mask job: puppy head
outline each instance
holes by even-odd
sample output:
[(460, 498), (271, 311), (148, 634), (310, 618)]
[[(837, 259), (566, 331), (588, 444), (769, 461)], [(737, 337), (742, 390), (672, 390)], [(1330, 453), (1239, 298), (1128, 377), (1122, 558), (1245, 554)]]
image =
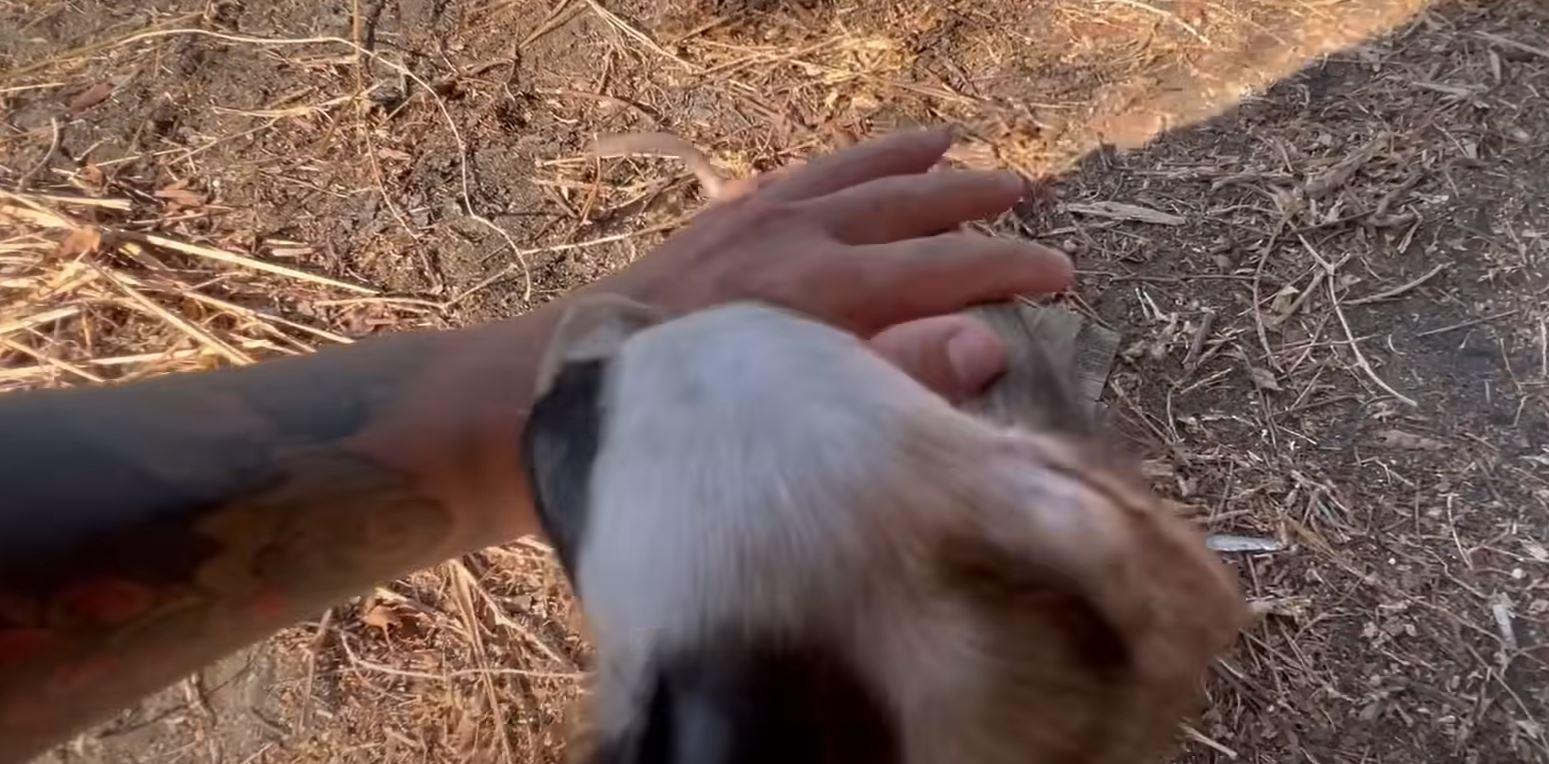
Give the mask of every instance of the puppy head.
[(1211, 655), (1230, 640), (1240, 614), (1240, 597), (1195, 534), (1059, 435), (1004, 430), (954, 409), (843, 332), (773, 308), (739, 304), (659, 323), (631, 316), (569, 321), (587, 329), (568, 333), (529, 423), (528, 454), (540, 511), (581, 598), (599, 652), (585, 757), (592, 762), (856, 761), (860, 762), (1132, 762), (1161, 753)]

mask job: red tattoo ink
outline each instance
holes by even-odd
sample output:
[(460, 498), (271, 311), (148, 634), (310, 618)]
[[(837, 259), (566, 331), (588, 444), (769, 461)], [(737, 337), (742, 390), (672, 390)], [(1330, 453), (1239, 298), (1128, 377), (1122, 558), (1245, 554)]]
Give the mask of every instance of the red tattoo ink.
[(0, 667), (4, 667), (27, 662), (40, 655), (56, 642), (56, 634), (47, 628), (15, 627), (13, 628), (0, 628)]
[(286, 599), (282, 594), (272, 589), (264, 589), (257, 593), (250, 606), (253, 614), (262, 621), (269, 622), (280, 620), (285, 617), (288, 611)]
[(88, 686), (109, 683), (111, 676), (121, 671), (121, 662), (116, 656), (104, 655), (81, 658), (78, 662), (59, 667), (53, 674), (51, 684), (54, 691), (63, 694), (77, 692)]
[(74, 619), (97, 625), (111, 626), (124, 624), (140, 616), (149, 610), (155, 602), (155, 595), (149, 587), (135, 582), (118, 579), (103, 579), (72, 584), (59, 593), (57, 602)]

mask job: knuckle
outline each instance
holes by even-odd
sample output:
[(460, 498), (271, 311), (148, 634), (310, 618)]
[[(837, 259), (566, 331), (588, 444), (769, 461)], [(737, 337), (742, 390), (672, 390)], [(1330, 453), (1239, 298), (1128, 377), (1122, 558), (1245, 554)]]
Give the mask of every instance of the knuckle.
[(737, 274), (728, 274), (737, 282), (731, 290), (745, 299), (750, 299), (787, 307), (799, 307), (803, 295), (806, 291), (805, 277), (800, 269), (776, 265), (754, 269), (750, 269)]
[(760, 198), (755, 195), (742, 202), (747, 224), (754, 229), (766, 234), (792, 233), (803, 227), (806, 219), (810, 217), (801, 206), (785, 201)]
[(755, 196), (733, 201), (737, 235), (722, 244), (738, 251), (721, 253), (714, 274), (706, 274), (711, 280), (711, 288), (725, 300), (754, 300), (813, 314), (827, 315), (833, 312), (834, 297), (848, 292), (850, 283), (861, 275), (843, 249), (819, 223), (813, 211), (800, 202), (760, 199)]

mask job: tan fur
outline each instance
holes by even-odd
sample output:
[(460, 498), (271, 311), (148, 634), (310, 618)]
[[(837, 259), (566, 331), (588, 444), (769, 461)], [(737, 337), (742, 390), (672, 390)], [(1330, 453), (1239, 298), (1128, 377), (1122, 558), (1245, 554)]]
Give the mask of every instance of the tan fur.
[(1170, 747), (1177, 721), (1192, 709), (1211, 657), (1230, 643), (1246, 614), (1232, 576), (1205, 548), (1199, 533), (1161, 509), (1128, 468), (1074, 437), (1005, 429), (956, 410), (841, 332), (778, 310), (739, 304), (652, 326), (635, 319), (609, 320), (603, 312), (573, 325), (640, 329), (621, 343), (615, 332), (580, 355), (611, 347), (608, 417), (592, 483), (594, 500), (578, 573), (599, 649), (599, 680), (588, 719), (604, 739), (640, 722), (642, 697), (657, 655), (697, 649), (728, 634), (766, 635), (828, 645), (884, 697), (910, 764), (1057, 762), (1112, 764), (1159, 759)]
[[(1247, 616), (1234, 576), (1207, 551), (1200, 533), (1164, 511), (1150, 494), (1117, 469), (1119, 464), (1076, 442), (1033, 435), (1016, 435), (1009, 447), (1017, 461), (1044, 465), (1082, 485), (1082, 510), (1090, 515), (1090, 539), (1066, 537), (1039, 548), (1037, 557), (973, 537), (958, 540), (943, 565), (947, 585), (960, 585), (992, 640), (1000, 669), (974, 715), (963, 723), (978, 729), (953, 736), (986, 747), (973, 760), (1106, 763), (1160, 761), (1172, 747), (1177, 721), (1196, 710), (1199, 688), (1211, 658), (1230, 644)], [(1119, 648), (1127, 660), (1110, 667), (1102, 659), (1107, 648)], [(964, 574), (976, 566), (979, 578)]]

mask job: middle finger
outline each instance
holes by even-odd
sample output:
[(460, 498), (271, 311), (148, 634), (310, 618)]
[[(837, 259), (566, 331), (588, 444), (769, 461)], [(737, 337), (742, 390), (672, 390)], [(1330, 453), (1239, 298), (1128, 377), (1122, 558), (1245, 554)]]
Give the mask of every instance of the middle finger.
[(991, 217), (1011, 208), (1022, 196), (1025, 186), (1021, 177), (1011, 172), (945, 170), (928, 173), (881, 178), (804, 202), (829, 231), (843, 242), (860, 245), (884, 243), (932, 235), (953, 229), (965, 222)]

